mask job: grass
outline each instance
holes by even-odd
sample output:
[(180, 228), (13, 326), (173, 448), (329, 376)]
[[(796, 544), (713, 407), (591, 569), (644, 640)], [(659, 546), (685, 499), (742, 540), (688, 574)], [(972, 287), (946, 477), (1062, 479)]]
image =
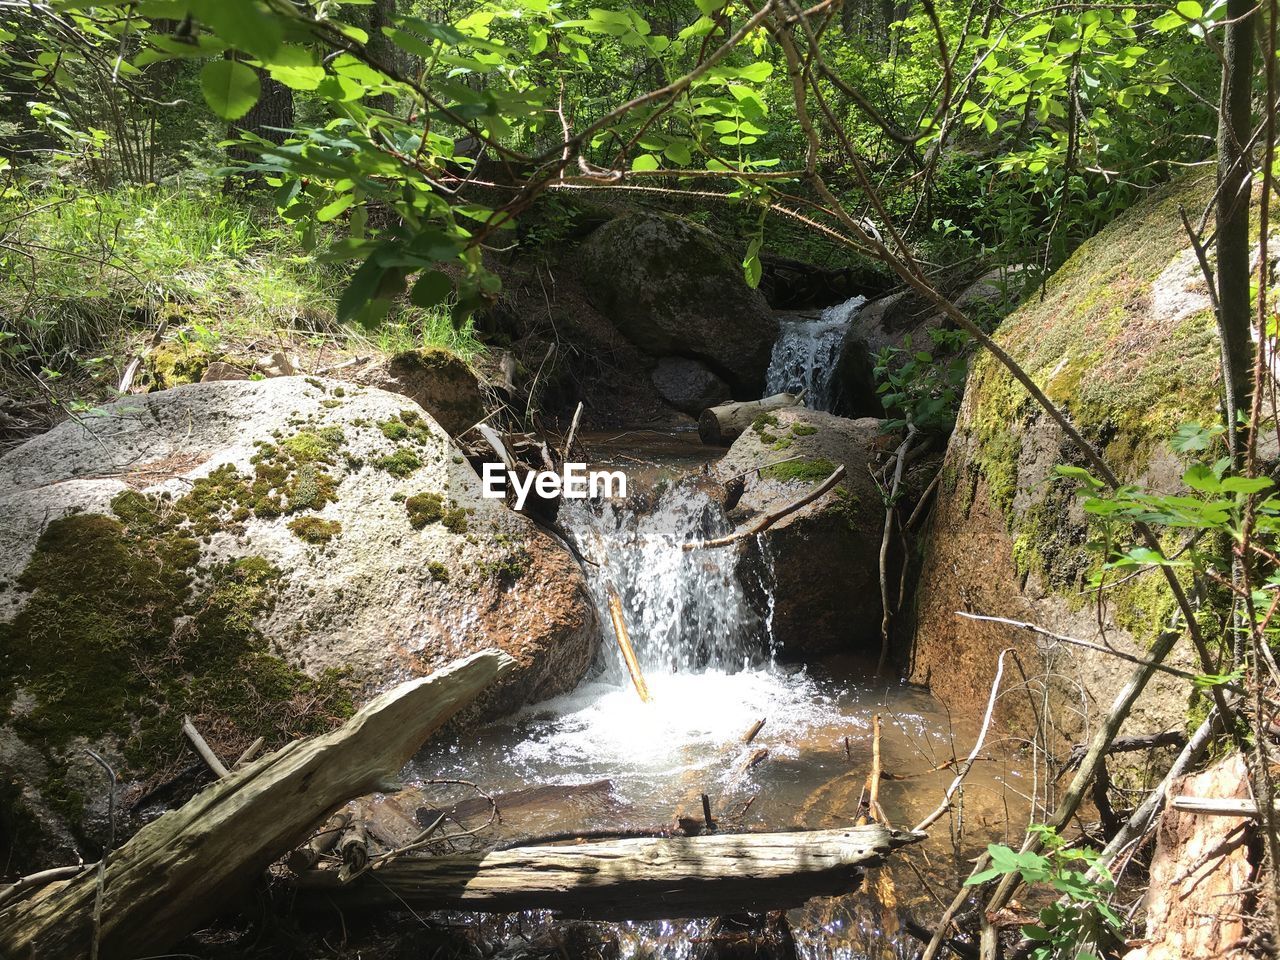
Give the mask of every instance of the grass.
[(455, 331), (445, 310), (400, 309), (373, 331), (338, 326), (333, 312), (353, 264), (324, 263), (302, 241), (295, 228), (247, 197), (221, 194), (200, 185), (132, 186), (103, 191), (63, 184), (14, 183), (0, 194), (0, 312), (7, 318), (0, 330), (0, 359), (9, 372), (39, 378), (44, 392), (91, 401), (103, 400), (125, 364), (167, 319), (166, 339), (224, 346), (268, 340), (282, 347), (309, 346), (344, 352), (393, 352), (427, 346), (444, 347), (469, 360), (482, 350), (469, 325)]

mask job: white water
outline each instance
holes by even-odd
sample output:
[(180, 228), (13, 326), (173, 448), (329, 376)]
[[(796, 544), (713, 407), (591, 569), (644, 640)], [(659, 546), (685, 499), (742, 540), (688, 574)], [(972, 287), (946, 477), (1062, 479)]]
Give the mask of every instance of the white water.
[(798, 393), (803, 389), (805, 405), (811, 409), (829, 411), (835, 399), (833, 377), (843, 344), (853, 319), (866, 302), (864, 297), (856, 296), (843, 303), (825, 308), (818, 318), (781, 319), (779, 336), (774, 345), (766, 378), (766, 396), (782, 392)]

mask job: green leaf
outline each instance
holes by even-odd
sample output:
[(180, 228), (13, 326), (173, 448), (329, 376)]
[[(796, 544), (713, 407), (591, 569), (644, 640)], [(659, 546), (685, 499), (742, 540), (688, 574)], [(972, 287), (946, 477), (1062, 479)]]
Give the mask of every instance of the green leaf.
[(1057, 475), (1063, 477), (1073, 479), (1095, 490), (1103, 489), (1106, 485), (1084, 468), (1068, 465), (1059, 465), (1054, 468)]
[(1201, 18), (1204, 12), (1201, 4), (1195, 0), (1182, 0), (1176, 4), (1176, 11), (1189, 20), (1197, 20)]
[(339, 322), (349, 322), (358, 315), (374, 296), (377, 291), (385, 270), (376, 260), (376, 254), (370, 256), (355, 273), (340, 298), (336, 313)]
[(1195, 490), (1207, 493), (1216, 493), (1222, 489), (1222, 484), (1211, 468), (1202, 464), (1196, 464), (1189, 468), (1184, 474), (1182, 479), (1185, 484)]
[(330, 222), (353, 204), (355, 198), (352, 193), (345, 193), (319, 210), (316, 214), (316, 219), (320, 222)]
[(631, 169), (635, 171), (649, 171), (659, 169), (660, 165), (658, 158), (650, 154), (640, 154), (634, 158), (631, 165)]
[(283, 29), (281, 18), (263, 8), (254, 0), (189, 0), (189, 11), (221, 38), (238, 49), (246, 51), (261, 59), (268, 61), (275, 55), (282, 41)]
[(207, 103), (218, 116), (230, 121), (238, 119), (246, 114), (259, 99), (261, 92), (260, 82), (255, 70), (239, 62), (230, 60), (215, 60), (205, 65), (201, 70), (200, 79), (201, 88)]
[(1252, 494), (1266, 490), (1273, 486), (1272, 480), (1262, 477), (1253, 478), (1234, 476), (1223, 479), (1220, 486), (1222, 491), (1233, 493)]
[(410, 294), (410, 300), (416, 305), (423, 308), (430, 308), (445, 302), (453, 290), (453, 283), (449, 276), (439, 271), (428, 271), (421, 274)]
[(724, 8), (728, 0), (695, 0), (696, 5), (702, 14), (709, 16)]

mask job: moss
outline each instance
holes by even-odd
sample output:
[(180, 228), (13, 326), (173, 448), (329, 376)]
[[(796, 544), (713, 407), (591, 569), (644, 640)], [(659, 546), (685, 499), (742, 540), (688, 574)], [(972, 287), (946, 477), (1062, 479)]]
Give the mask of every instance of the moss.
[(404, 422), (398, 419), (391, 418), (380, 422), (377, 425), (381, 432), (389, 439), (399, 441), (397, 440), (407, 439), (410, 433), (409, 428)]
[(438, 582), (448, 583), (450, 579), (449, 571), (445, 565), (438, 561), (430, 561), (427, 566), (428, 572), (432, 579)]
[(382, 457), (375, 461), (375, 466), (397, 477), (403, 478), (409, 476), (422, 466), (421, 460), (413, 450), (405, 447), (399, 447), (392, 453)]
[(411, 526), (415, 529), (421, 529), (431, 523), (439, 522), (444, 517), (443, 495), (433, 492), (425, 492), (405, 499), (405, 506)]
[[(1216, 419), (1219, 358), (1211, 313), (1207, 308), (1171, 324), (1152, 304), (1152, 285), (1186, 244), (1178, 208), (1200, 205), (1213, 189), (1209, 177), (1177, 183), (1137, 206), (1084, 245), (1048, 283), (1044, 297), (1032, 297), (1003, 321), (995, 338), (1051, 399), (1064, 408), (1086, 439), (1101, 450), (1123, 481), (1141, 480), (1155, 453), (1182, 422)], [(1074, 494), (1071, 483), (1053, 478), (1030, 487), (1022, 474), (1028, 462), (1044, 463), (1045, 450), (1024, 454), (1024, 440), (1033, 429), (1038, 443), (1058, 442), (1060, 461), (1071, 462), (1078, 454), (1000, 363), (987, 354), (972, 363), (960, 428), (974, 490), (981, 479), (991, 508), (1004, 519), (1013, 545), (1013, 560), (1021, 577), (1035, 576), (1047, 588), (1078, 603), (1082, 586), (1099, 568), (1100, 556), (1088, 549), (1086, 526), (1072, 519)], [(1161, 577), (1143, 574), (1106, 592), (1118, 624), (1140, 639), (1151, 639), (1161, 628), (1173, 602)], [(943, 469), (943, 488), (954, 492), (960, 475)], [(1188, 277), (1199, 278), (1192, 261), (1187, 261)]]
[[(51, 522), (42, 534), (17, 585), (28, 597), (17, 618), (0, 626), (0, 702), (9, 703), (18, 688), (25, 692), (24, 710), (8, 720), (27, 743), (42, 751), (50, 776), (36, 787), (44, 798), (73, 821), (80, 816), (84, 800), (66, 781), (68, 766), (61, 753), (75, 738), (113, 739), (122, 744), (127, 767), (120, 773), (143, 778), (176, 762), (182, 749), (173, 734), (183, 714), (199, 718), (203, 729), (214, 731), (223, 750), (241, 749), (259, 735), (274, 745), (300, 735), (319, 732), (351, 711), (349, 682), (335, 676), (314, 680), (271, 654), (255, 623), (274, 603), (282, 574), (261, 556), (200, 568), (198, 551), (173, 512), (154, 520), (147, 499), (121, 494), (113, 504), (121, 517), (77, 513)], [(16, 816), (12, 802), (0, 818)]]
[(824, 480), (835, 470), (835, 464), (824, 458), (809, 460), (805, 459), (791, 460), (771, 465), (761, 470), (760, 477), (783, 482), (814, 482)]
[(330, 521), (312, 516), (298, 517), (288, 523), (288, 528), (300, 539), (311, 544), (323, 544), (340, 535), (342, 530), (342, 524), (337, 521)]
[(454, 507), (445, 511), (441, 521), (442, 525), (451, 532), (457, 535), (466, 534), (468, 527), (468, 523), (466, 511), (459, 507)]
[(779, 425), (779, 421), (776, 415), (769, 413), (762, 413), (755, 418), (752, 422), (751, 429), (758, 434), (763, 436), (769, 427), (775, 427)]
[(219, 359), (221, 355), (193, 342), (176, 342), (162, 344), (152, 349), (146, 358), (153, 385), (157, 389), (167, 389), (200, 381), (210, 364)]
[(792, 433), (797, 436), (810, 436), (818, 433), (818, 428), (810, 424), (796, 423), (791, 428)]

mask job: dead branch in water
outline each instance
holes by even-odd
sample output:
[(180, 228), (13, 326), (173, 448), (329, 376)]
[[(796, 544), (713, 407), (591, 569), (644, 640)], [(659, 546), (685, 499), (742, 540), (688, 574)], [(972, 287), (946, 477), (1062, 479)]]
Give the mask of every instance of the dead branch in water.
[(766, 515), (753, 524), (722, 537), (703, 541), (691, 541), (683, 544), (683, 550), (687, 552), (695, 550), (724, 547), (758, 534), (769, 528), (780, 520), (818, 499), (839, 483), (845, 477), (845, 467), (842, 463), (817, 487), (783, 507)]
[(528, 846), (470, 854), (404, 859), (343, 885), (334, 870), (312, 870), (297, 882), (300, 889), (321, 891), (341, 901), (442, 909), (512, 912), (547, 908), (569, 916), (634, 919), (710, 916), (799, 905), (811, 897), (848, 892), (864, 867), (880, 864), (892, 851), (921, 838), (874, 824), (834, 830), (621, 839), (607, 842)]
[[(949, 810), (954, 796), (973, 766), (983, 745), (991, 724), (1003, 674), (1005, 657), (1012, 649), (1006, 648), (1000, 654), (987, 706), (979, 733), (967, 758), (961, 765), (944, 795), (943, 802), (913, 829), (912, 833), (919, 833), (926, 830)], [(932, 951), (927, 950), (925, 956), (936, 954), (936, 947), (931, 944)], [(945, 923), (939, 931), (945, 930)]]
[(652, 699), (641, 671), (629, 637), (625, 622), (620, 598), (614, 589), (610, 587), (608, 593), (609, 609), (616, 637), (635, 688), (642, 701), (648, 703)]

